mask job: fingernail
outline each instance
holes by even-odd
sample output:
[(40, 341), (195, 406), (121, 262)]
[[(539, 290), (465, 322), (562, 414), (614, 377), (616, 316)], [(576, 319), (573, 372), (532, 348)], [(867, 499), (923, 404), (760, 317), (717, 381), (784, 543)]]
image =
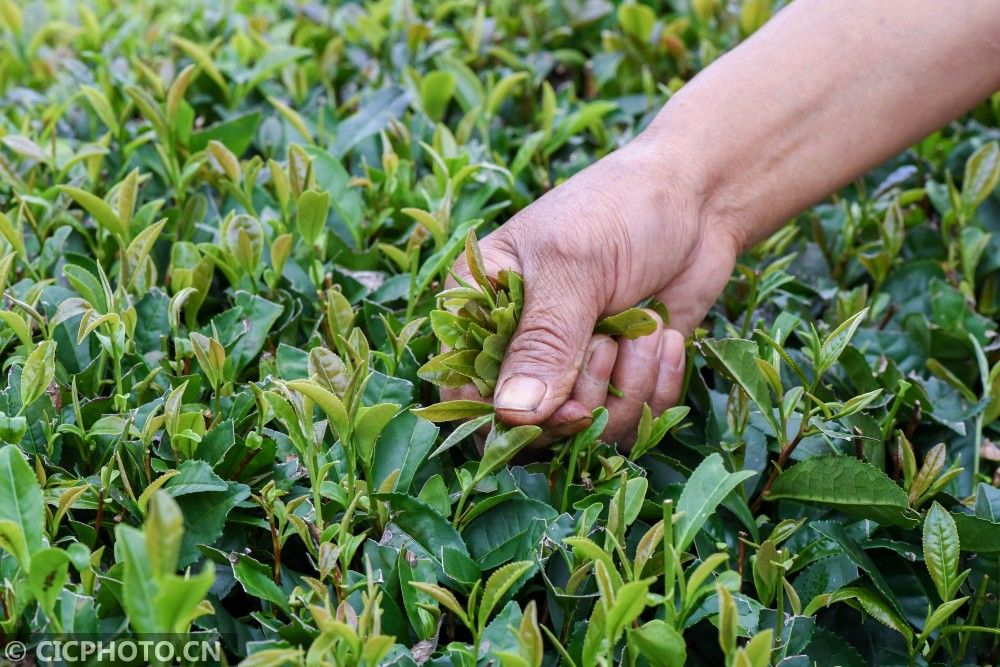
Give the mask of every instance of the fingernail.
[(494, 405), (496, 409), (524, 412), (531, 412), (537, 409), (546, 394), (546, 385), (540, 380), (530, 376), (516, 375), (507, 379), (497, 392), (494, 398)]
[(683, 365), (685, 353), (685, 343), (684, 338), (681, 333), (675, 330), (667, 330), (664, 334), (664, 338), (661, 363), (667, 367), (670, 371), (679, 371)]

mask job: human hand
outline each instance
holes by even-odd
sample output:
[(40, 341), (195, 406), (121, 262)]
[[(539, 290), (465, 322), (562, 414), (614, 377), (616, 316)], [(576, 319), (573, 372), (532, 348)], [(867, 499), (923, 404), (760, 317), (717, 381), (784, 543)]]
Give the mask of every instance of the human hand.
[[(629, 448), (645, 402), (657, 415), (678, 401), (684, 374), (684, 339), (702, 319), (730, 277), (738, 248), (736, 240), (721, 227), (710, 227), (694, 178), (680, 174), (669, 164), (669, 152), (648, 136), (643, 136), (556, 187), (480, 242), (484, 264), (490, 276), (509, 268), (524, 276), (525, 300), (518, 330), (508, 346), (492, 401), (501, 420), (511, 425), (538, 424), (546, 429), (542, 443), (574, 433), (589, 425), (593, 409), (604, 404), (610, 413), (604, 438)], [(592, 334), (597, 318), (626, 309), (653, 295), (668, 305), (670, 325), (633, 341)], [(442, 399), (482, 399), (472, 384), (456, 389), (442, 389)], [(471, 280), (464, 258), (456, 264), (455, 274)], [(609, 383), (619, 391), (609, 394)]]
[[(995, 92), (1000, 84), (996, 41), (981, 36), (999, 34), (1000, 8), (987, 0), (963, 4), (963, 11), (943, 15), (933, 1), (867, 3), (850, 13), (831, 0), (808, 0), (791, 4), (738, 48), (726, 54), (677, 92), (640, 137), (541, 197), (480, 243), (488, 272), (509, 268), (522, 273), (526, 290), (524, 311), (501, 368), (493, 401), (500, 419), (510, 424), (543, 424), (549, 436), (562, 437), (587, 426), (592, 408), (605, 403), (611, 416), (604, 437), (628, 446), (644, 401), (657, 411), (673, 403), (680, 393), (682, 338), (700, 322), (728, 280), (738, 252), (799, 212)], [(668, 305), (672, 328), (634, 341), (614, 341), (592, 334), (597, 317), (621, 311), (654, 294)], [(442, 392), (445, 399), (480, 397), (472, 386)], [(873, 41), (866, 28), (893, 25)], [(607, 394), (609, 380), (624, 396)], [(921, 33), (920, 48), (913, 48), (914, 33)], [(455, 273), (469, 276), (461, 261)]]

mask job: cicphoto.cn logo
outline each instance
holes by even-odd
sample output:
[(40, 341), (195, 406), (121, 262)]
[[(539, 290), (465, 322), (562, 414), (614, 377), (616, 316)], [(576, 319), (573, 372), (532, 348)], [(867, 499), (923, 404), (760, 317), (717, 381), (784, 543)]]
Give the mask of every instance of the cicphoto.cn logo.
[(185, 664), (218, 664), (222, 659), (223, 650), (218, 638), (193, 639), (143, 638), (46, 638), (30, 644), (19, 641), (11, 641), (5, 644), (2, 651), (3, 658), (10, 663), (59, 664), (117, 662), (121, 663), (160, 664), (172, 664), (178, 662)]

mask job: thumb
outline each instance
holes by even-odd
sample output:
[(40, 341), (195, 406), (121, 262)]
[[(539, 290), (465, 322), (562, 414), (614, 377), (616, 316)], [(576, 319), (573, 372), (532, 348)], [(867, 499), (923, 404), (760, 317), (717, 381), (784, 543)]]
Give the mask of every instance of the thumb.
[(567, 269), (543, 264), (545, 268), (524, 277), (525, 299), (519, 325), (507, 349), (500, 371), (493, 401), (497, 413), (501, 420), (511, 425), (540, 424), (554, 414), (570, 397), (587, 349), (600, 308), (595, 295), (587, 294), (578, 277), (574, 279)]

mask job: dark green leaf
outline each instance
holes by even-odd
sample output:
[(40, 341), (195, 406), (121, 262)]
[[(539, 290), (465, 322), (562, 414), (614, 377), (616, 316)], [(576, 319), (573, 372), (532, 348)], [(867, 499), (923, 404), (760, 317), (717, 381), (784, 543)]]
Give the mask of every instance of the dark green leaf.
[(919, 517), (909, 507), (906, 493), (880, 470), (851, 456), (812, 457), (793, 466), (779, 475), (768, 495), (768, 499), (788, 499), (819, 504), (852, 515), (902, 527), (914, 527)]

